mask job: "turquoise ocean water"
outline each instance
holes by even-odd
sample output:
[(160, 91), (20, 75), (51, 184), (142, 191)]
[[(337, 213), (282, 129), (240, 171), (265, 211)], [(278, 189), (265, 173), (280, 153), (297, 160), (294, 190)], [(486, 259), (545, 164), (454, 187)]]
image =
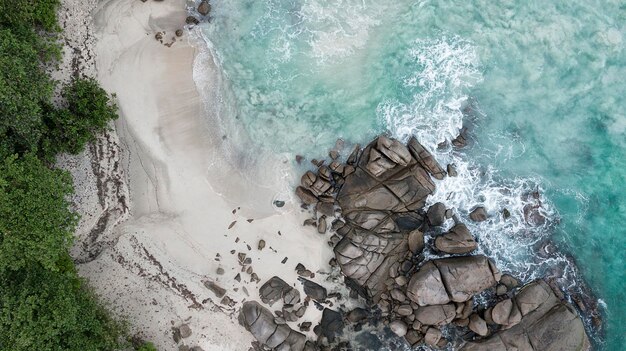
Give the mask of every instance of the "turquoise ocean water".
[[(444, 201), (465, 216), (474, 205), (483, 204), (493, 216), (489, 222), (471, 225), (480, 242), (480, 250), (495, 258), (500, 267), (526, 279), (551, 274), (568, 293), (587, 295), (590, 290), (604, 321), (601, 334), (589, 324), (589, 330), (601, 350), (625, 350), (626, 339), (626, 2), (617, 0), (477, 1), (266, 0), (213, 0), (213, 19), (202, 31), (225, 77), (221, 86), (222, 128), (225, 135), (235, 127), (244, 131), (246, 142), (241, 151), (251, 148), (286, 154), (321, 155), (340, 137), (350, 142), (364, 142), (382, 131), (404, 140), (414, 134), (433, 151), (441, 164), (455, 163), (460, 176), (440, 182), (431, 202)], [(455, 137), (463, 126), (470, 127), (471, 146), (461, 152), (436, 146)], [(539, 204), (538, 211), (548, 219), (543, 223), (529, 223), (524, 218), (524, 206)], [(505, 208), (513, 215), (505, 221), (499, 213)], [(540, 201), (528, 194), (536, 190), (542, 195)]]

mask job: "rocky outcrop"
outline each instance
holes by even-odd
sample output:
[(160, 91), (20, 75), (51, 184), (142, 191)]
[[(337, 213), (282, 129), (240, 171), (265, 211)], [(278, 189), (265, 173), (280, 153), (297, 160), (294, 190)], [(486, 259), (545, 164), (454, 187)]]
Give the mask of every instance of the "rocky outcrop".
[(460, 223), (453, 227), (446, 233), (436, 238), (435, 243), (435, 247), (442, 252), (452, 254), (465, 254), (469, 253), (477, 248), (477, 244), (468, 229), (464, 224)]
[[(424, 344), (441, 349), (450, 343), (441, 331), (445, 328), (461, 329), (445, 334), (456, 338), (455, 345), (467, 338), (462, 350), (585, 350), (589, 343), (580, 319), (569, 305), (561, 301), (543, 281), (533, 282), (513, 294), (519, 283), (511, 276), (502, 274), (492, 261), (482, 255), (435, 258), (431, 255), (467, 255), (477, 249), (478, 244), (466, 225), (460, 222), (455, 209), (448, 209), (444, 203), (436, 203), (425, 209), (426, 199), (436, 188), (431, 178), (442, 180), (447, 174), (430, 152), (413, 137), (406, 146), (396, 140), (381, 135), (362, 150), (358, 145), (342, 164), (338, 150), (331, 154), (331, 162), (312, 160), (318, 168), (303, 175), (296, 194), (315, 215), (304, 223), (313, 226), (323, 235), (330, 231), (329, 245), (333, 246), (335, 256), (328, 264), (340, 267), (353, 298), (360, 295), (366, 298), (370, 308), (357, 308), (348, 313), (330, 308), (334, 303), (337, 293), (328, 294), (324, 287), (308, 279), (315, 276), (300, 263), (296, 268), (307, 297), (302, 306), (294, 306), (300, 299), (299, 292), (276, 276), (260, 288), (261, 299), (270, 305), (281, 299), (286, 303), (276, 313), (279, 323), (299, 320), (310, 301), (323, 313), (320, 323), (313, 329), (318, 338), (316, 343), (305, 342), (302, 335), (275, 321), (271, 313), (256, 303), (245, 303), (240, 319), (262, 344), (282, 350), (314, 350), (319, 346), (323, 349), (341, 335), (345, 323), (355, 323), (354, 331), (374, 319), (383, 320), (390, 330), (413, 346)], [(468, 215), (472, 221), (480, 222), (489, 219), (484, 207), (477, 207)], [(456, 224), (446, 232), (440, 233), (450, 217)], [(313, 323), (306, 321), (298, 325), (301, 331), (309, 331)], [(452, 165), (448, 165), (449, 176), (456, 176), (456, 171)], [(454, 145), (463, 146), (466, 140), (460, 136)], [(475, 306), (476, 301), (492, 301), (486, 306)]]
[(571, 305), (559, 299), (548, 285), (542, 279), (528, 284), (519, 290), (515, 297), (498, 303), (492, 310), (492, 317), (494, 322), (501, 325), (502, 330), (488, 338), (480, 341), (467, 343), (461, 350), (466, 351), (505, 351), (514, 349), (536, 351), (584, 351), (591, 347), (582, 322)]
[(300, 302), (300, 296), (299, 292), (284, 281), (280, 277), (274, 276), (261, 286), (259, 290), (260, 297), (263, 303), (265, 303), (271, 306), (276, 302), (282, 299), (285, 303), (290, 304), (294, 304)]
[(464, 302), (470, 299), (476, 294), (495, 286), (500, 278), (501, 274), (485, 256), (470, 256), (466, 257), (456, 257), (434, 260), (426, 263), (414, 274), (409, 282), (407, 292), (410, 299), (421, 306), (446, 304), (450, 302)]
[(378, 233), (360, 229), (353, 229), (335, 246), (334, 250), (336, 259), (345, 275), (367, 289), (369, 296), (374, 302), (378, 302), (380, 296), (386, 289), (385, 281), (390, 277), (389, 271), (392, 265), (405, 257), (409, 249), (406, 235), (401, 233)]
[(424, 169), (428, 171), (435, 179), (440, 180), (444, 179), (446, 173), (432, 155), (425, 147), (421, 145), (415, 137), (413, 137), (408, 141), (408, 146), (409, 150), (412, 155)]
[(238, 319), (240, 324), (246, 328), (256, 339), (260, 343), (272, 349), (284, 351), (301, 351), (305, 349), (306, 337), (302, 334), (293, 330), (287, 324), (277, 324), (272, 313), (255, 301), (247, 301), (242, 306)]

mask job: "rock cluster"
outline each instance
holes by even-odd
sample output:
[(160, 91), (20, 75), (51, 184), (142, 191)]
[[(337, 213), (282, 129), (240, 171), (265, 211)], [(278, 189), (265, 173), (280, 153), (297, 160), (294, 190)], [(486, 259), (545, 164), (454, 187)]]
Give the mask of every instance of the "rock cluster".
[[(435, 181), (443, 179), (448, 175), (427, 149), (412, 137), (407, 145), (382, 135), (363, 149), (357, 146), (342, 164), (338, 152), (330, 152), (331, 160), (327, 167), (323, 161), (315, 161), (317, 172), (309, 171), (304, 174), (296, 193), (304, 205), (315, 210), (316, 217), (306, 223), (317, 227), (318, 233), (324, 235), (329, 229), (333, 233), (328, 243), (333, 246), (335, 257), (330, 263), (339, 266), (349, 288), (368, 302), (369, 309), (355, 309), (344, 314), (325, 308), (321, 322), (314, 330), (331, 343), (346, 323), (363, 324), (375, 316), (411, 345), (427, 344), (431, 347), (445, 347), (450, 341), (464, 350), (585, 350), (589, 345), (581, 320), (570, 305), (558, 299), (549, 286), (542, 281), (532, 282), (514, 293), (518, 284), (514, 277), (502, 274), (493, 262), (483, 255), (470, 255), (479, 246), (469, 229), (442, 202), (425, 209), (426, 199), (435, 189)], [(305, 350), (305, 341), (287, 327), (282, 327), (278, 340), (268, 340), (268, 330), (278, 330), (272, 314), (257, 304), (247, 303), (246, 311), (242, 310), (244, 324), (261, 343), (284, 350)], [(276, 277), (261, 288), (261, 298), (268, 303), (286, 296), (291, 287)], [(301, 277), (307, 298), (319, 301), (326, 299), (326, 288)], [(495, 292), (491, 308), (475, 306), (474, 296), (488, 290)], [(440, 253), (443, 257), (425, 260), (423, 253), (425, 247), (424, 232), (434, 235), (432, 252)], [(462, 329), (465, 339), (445, 340), (442, 331), (443, 326)], [(477, 206), (469, 216), (474, 221), (488, 220), (487, 210)], [(453, 217), (455, 224), (441, 235), (443, 225)], [(302, 277), (308, 271), (302, 266), (296, 269)]]

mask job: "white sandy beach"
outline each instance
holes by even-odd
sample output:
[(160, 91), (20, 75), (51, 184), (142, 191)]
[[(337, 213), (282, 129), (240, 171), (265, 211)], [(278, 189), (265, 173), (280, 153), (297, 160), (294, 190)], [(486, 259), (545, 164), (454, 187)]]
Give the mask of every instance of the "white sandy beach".
[[(327, 237), (318, 235), (313, 227), (302, 228), (302, 222), (311, 215), (301, 211), (297, 202), (284, 198), (288, 202), (279, 212), (271, 206), (274, 195), (284, 190), (285, 185), (277, 181), (290, 175), (277, 169), (275, 177), (261, 187), (232, 171), (232, 163), (217, 156), (225, 146), (213, 119), (205, 109), (193, 79), (193, 66), (198, 50), (191, 45), (193, 35), (188, 30), (169, 47), (154, 39), (157, 32), (164, 32), (163, 43), (172, 42), (175, 30), (183, 28), (187, 14), (184, 0), (166, 2), (126, 0), (99, 1), (92, 13), (95, 44), (89, 48), (93, 51), (97, 78), (106, 90), (116, 94), (121, 118), (116, 123), (119, 140), (115, 134), (98, 142), (94, 152), (63, 160), (72, 170), (77, 186), (76, 206), (82, 216), (75, 255), (80, 263), (79, 270), (114, 312), (129, 321), (132, 332), (154, 343), (159, 350), (177, 350), (180, 345), (199, 346), (206, 350), (247, 350), (253, 338), (236, 321), (236, 310), (245, 299), (257, 299), (260, 285), (275, 274), (301, 289), (294, 268), (300, 262), (313, 272), (327, 272), (330, 255)], [(115, 186), (106, 188), (117, 195), (118, 202), (98, 201), (99, 179), (108, 175)], [(227, 290), (226, 295), (236, 302), (234, 307), (222, 305), (214, 293), (204, 286), (203, 281), (213, 281)], [(177, 345), (173, 340), (171, 328), (187, 322), (194, 333)], [(261, 280), (253, 283), (249, 274), (243, 272), (238, 260), (239, 251), (252, 258), (252, 268)], [(316, 323), (320, 313), (311, 304), (304, 319)], [(96, 243), (98, 248), (91, 256), (80, 253), (81, 249)], [(109, 152), (108, 157), (94, 161), (99, 145)], [(97, 231), (99, 220), (111, 215), (112, 219)], [(256, 248), (262, 238), (268, 245), (261, 252)], [(323, 281), (325, 274), (317, 274), (316, 281)], [(234, 281), (237, 273), (241, 273), (241, 282)], [(226, 271), (223, 275), (216, 274), (219, 267)], [(101, 168), (93, 167), (99, 161)]]

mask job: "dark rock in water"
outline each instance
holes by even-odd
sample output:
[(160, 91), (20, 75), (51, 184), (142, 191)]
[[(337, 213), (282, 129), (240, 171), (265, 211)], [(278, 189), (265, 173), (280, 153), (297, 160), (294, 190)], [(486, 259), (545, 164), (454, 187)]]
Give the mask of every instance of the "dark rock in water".
[(347, 320), (352, 323), (356, 323), (362, 321), (368, 317), (368, 311), (362, 308), (355, 308), (347, 314)]
[(349, 156), (346, 163), (349, 165), (355, 165), (358, 159), (360, 152), (360, 145), (358, 144), (356, 144), (353, 150)]
[(239, 323), (247, 329), (261, 343), (272, 349), (288, 351), (301, 351), (305, 348), (306, 338), (304, 335), (291, 329), (287, 324), (277, 324), (272, 313), (255, 301), (246, 301), (242, 307), (239, 316)]
[(202, 0), (197, 8), (198, 13), (199, 13), (204, 16), (208, 15), (210, 13), (211, 7), (211, 6), (207, 0)]
[(280, 200), (276, 200), (272, 203), (277, 207), (280, 208), (284, 207), (285, 203), (285, 202)]
[(452, 145), (457, 148), (464, 148), (467, 144), (467, 140), (464, 134), (465, 134), (463, 129), (460, 134), (454, 139), (452, 141)]
[(199, 20), (196, 17), (192, 16), (188, 16), (186, 19), (186, 24), (191, 25), (195, 25), (199, 24)]
[(407, 290), (408, 297), (420, 306), (433, 305), (442, 305), (451, 302), (464, 302), (470, 299), (476, 294), (495, 286), (501, 275), (497, 269), (484, 255), (464, 257), (454, 257), (434, 260), (426, 263), (415, 273), (409, 282)]
[(415, 137), (412, 137), (408, 143), (408, 148), (411, 154), (423, 168), (427, 170), (434, 178), (440, 180), (444, 179), (445, 175), (445, 171), (443, 169), (428, 150), (424, 146), (419, 143)]
[(263, 302), (271, 306), (278, 300), (283, 299), (285, 303), (292, 304), (298, 303), (300, 300), (300, 296), (298, 291), (289, 285), (279, 277), (274, 276), (261, 286), (259, 290), (260, 297)]
[(429, 207), (427, 212), (427, 216), (429, 223), (433, 226), (441, 226), (445, 222), (446, 216), (446, 208), (444, 204), (440, 202), (438, 202)]
[(541, 205), (526, 204), (523, 209), (524, 217), (527, 223), (531, 225), (536, 227), (544, 225), (546, 223), (546, 219), (544, 215), (540, 212)]
[(313, 299), (319, 301), (324, 301), (327, 297), (327, 292), (326, 288), (312, 281), (303, 278), (299, 278), (303, 284), (305, 294)]
[(484, 207), (477, 207), (471, 212), (469, 216), (472, 221), (479, 222), (485, 221), (488, 218), (487, 213)]
[(524, 350), (569, 351), (583, 351), (590, 350), (590, 344), (582, 322), (571, 305), (558, 299), (549, 286), (542, 279), (525, 285), (513, 299), (508, 301), (499, 312), (494, 309), (493, 316), (500, 315), (503, 310), (505, 314), (510, 311), (514, 311), (504, 318), (507, 322), (511, 322), (511, 315), (518, 313), (522, 316), (519, 322), (500, 331), (487, 339), (468, 343), (460, 349), (464, 351), (504, 351), (513, 349)]
[(477, 248), (477, 244), (465, 224), (459, 223), (442, 235), (437, 237), (435, 241), (435, 247), (442, 252), (452, 254), (463, 254), (471, 252)]
[(328, 340), (332, 343), (337, 335), (341, 334), (344, 326), (342, 317), (340, 313), (330, 309), (326, 308), (323, 311), (320, 326), (321, 335), (325, 336)]
[(503, 218), (506, 219), (510, 218), (511, 214), (509, 210), (506, 208), (504, 208), (502, 212)]
[(449, 177), (457, 177), (458, 175), (458, 173), (455, 165), (453, 164), (448, 164), (447, 167), (447, 172)]

